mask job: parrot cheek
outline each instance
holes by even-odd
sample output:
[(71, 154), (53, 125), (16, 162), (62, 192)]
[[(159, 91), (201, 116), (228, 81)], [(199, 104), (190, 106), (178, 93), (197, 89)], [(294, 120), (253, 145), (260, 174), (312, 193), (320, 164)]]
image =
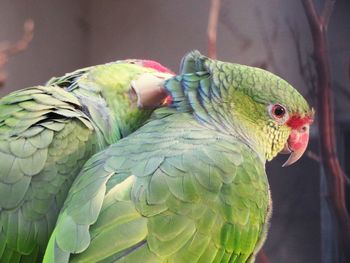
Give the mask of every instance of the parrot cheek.
[(298, 129), (293, 129), (288, 139), (284, 149), (283, 152), (290, 152), (290, 155), (288, 159), (283, 165), (283, 167), (288, 166), (294, 163), (301, 158), (301, 157), (304, 153), (307, 147), (309, 139), (309, 126), (308, 124)]

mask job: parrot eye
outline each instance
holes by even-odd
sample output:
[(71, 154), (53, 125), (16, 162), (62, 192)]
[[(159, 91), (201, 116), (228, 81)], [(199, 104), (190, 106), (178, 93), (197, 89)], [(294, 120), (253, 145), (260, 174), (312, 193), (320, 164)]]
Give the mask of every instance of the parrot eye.
[(281, 124), (283, 124), (288, 118), (287, 119), (288, 115), (286, 108), (279, 104), (274, 104), (269, 106), (269, 112), (270, 116), (274, 118), (275, 120)]
[(282, 118), (285, 114), (286, 111), (285, 110), (281, 105), (274, 105), (272, 109), (272, 111), (273, 115), (277, 118)]

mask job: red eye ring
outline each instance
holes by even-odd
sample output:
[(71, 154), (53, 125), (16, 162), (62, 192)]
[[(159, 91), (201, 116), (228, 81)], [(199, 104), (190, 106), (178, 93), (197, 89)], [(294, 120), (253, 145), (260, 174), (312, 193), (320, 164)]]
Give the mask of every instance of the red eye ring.
[(286, 109), (282, 106), (278, 104), (276, 104), (272, 106), (271, 111), (272, 116), (277, 119), (281, 119), (285, 116), (286, 112)]

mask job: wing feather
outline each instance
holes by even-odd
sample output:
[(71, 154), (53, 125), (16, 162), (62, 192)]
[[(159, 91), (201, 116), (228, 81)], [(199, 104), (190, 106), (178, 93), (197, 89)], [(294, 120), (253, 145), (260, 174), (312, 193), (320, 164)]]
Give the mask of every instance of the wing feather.
[[(21, 254), (35, 257), (39, 255), (38, 244), (42, 254), (46, 245), (49, 235), (52, 230), (58, 211), (57, 206), (61, 205), (63, 201), (62, 195), (66, 194), (72, 181), (72, 177), (82, 165), (82, 160), (91, 154), (92, 150), (90, 146), (93, 133), (92, 125), (85, 125), (90, 121), (80, 109), (81, 105), (75, 97), (57, 87), (49, 87), (39, 86), (12, 93), (0, 100), (0, 162), (0, 258), (9, 257), (9, 263), (21, 258)], [(67, 165), (59, 165), (64, 158)], [(68, 145), (68, 137), (71, 141)]]

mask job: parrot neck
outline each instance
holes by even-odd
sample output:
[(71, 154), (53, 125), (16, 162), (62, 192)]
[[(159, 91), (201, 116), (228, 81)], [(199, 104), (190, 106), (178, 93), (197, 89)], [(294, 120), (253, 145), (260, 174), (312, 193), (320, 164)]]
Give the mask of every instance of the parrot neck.
[[(269, 161), (275, 157), (282, 149), (284, 145), (283, 140), (276, 140), (277, 132), (272, 128), (274, 127), (266, 126), (263, 122), (254, 121), (238, 114), (233, 116), (232, 121), (232, 127), (230, 130), (230, 134), (238, 138), (256, 152), (262, 161), (264, 162), (267, 160)], [(286, 141), (288, 137), (284, 140)]]
[(171, 94), (174, 100), (172, 106), (181, 112), (187, 112), (192, 113), (195, 118), (199, 122), (206, 127), (220, 131), (220, 132), (237, 138), (254, 150), (263, 162), (270, 160), (283, 148), (284, 143), (288, 137), (283, 138), (276, 144), (274, 130), (269, 130), (269, 126), (262, 120), (266, 120), (266, 109), (264, 105), (256, 103), (248, 96), (239, 90), (231, 89), (220, 90), (214, 85), (206, 85), (205, 81), (210, 81), (209, 79), (201, 80), (201, 85), (195, 87), (182, 85), (188, 81), (186, 77), (191, 77), (192, 82), (197, 77), (202, 78), (206, 73), (197, 72), (196, 75), (179, 76), (167, 82), (167, 88)]
[[(211, 111), (208, 111), (208, 116), (204, 121), (204, 118), (199, 118), (196, 111), (194, 114), (200, 122), (207, 126), (214, 128), (220, 132), (225, 133), (238, 139), (250, 147), (254, 151), (255, 151), (263, 163), (272, 159), (281, 151), (288, 137), (288, 133), (281, 138), (280, 134), (276, 131), (274, 127), (267, 125), (262, 121), (257, 121), (261, 118), (258, 118), (252, 114), (253, 118), (242, 113), (239, 110), (230, 115), (230, 109), (232, 109), (232, 103), (226, 103), (224, 102), (219, 105), (211, 107)], [(237, 104), (236, 107), (239, 108), (241, 104)]]
[(231, 120), (229, 130), (231, 134), (237, 136), (253, 149), (265, 160), (270, 160), (278, 154), (283, 148), (288, 138), (290, 131), (287, 127), (277, 125), (276, 123), (270, 120), (269, 116), (267, 116), (266, 106), (263, 104), (257, 103), (249, 96), (239, 90), (232, 89), (227, 97), (231, 99), (228, 102), (223, 100), (223, 104), (226, 109), (224, 113), (227, 119)]

